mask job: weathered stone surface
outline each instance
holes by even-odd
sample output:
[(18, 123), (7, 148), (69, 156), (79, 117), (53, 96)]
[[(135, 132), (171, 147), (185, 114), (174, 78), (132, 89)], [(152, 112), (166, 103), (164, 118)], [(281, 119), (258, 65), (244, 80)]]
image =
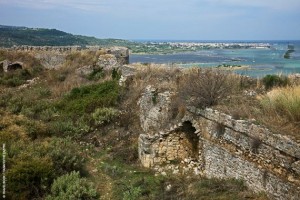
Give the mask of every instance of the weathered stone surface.
[(18, 69), (22, 69), (23, 67), (23, 63), (21, 62), (15, 61), (17, 62), (11, 62), (7, 60), (3, 60), (5, 61), (0, 62), (0, 72), (5, 72), (14, 71)]
[(205, 173), (208, 177), (227, 178), (232, 178), (243, 179), (249, 187), (257, 191), (263, 191), (268, 193), (272, 199), (293, 199), (295, 200), (300, 198), (300, 192), (296, 186), (274, 175), (270, 172), (259, 168), (254, 164), (237, 156), (233, 155), (223, 148), (221, 148), (213, 144), (208, 141), (205, 141), (204, 144), (203, 154), (205, 158)]
[(164, 129), (167, 124), (169, 124), (169, 123), (171, 116), (170, 101), (171, 93), (169, 92), (165, 92), (159, 93), (156, 89), (151, 86), (148, 86), (139, 101), (140, 109), (140, 118), (141, 126), (144, 131), (148, 133), (152, 131), (157, 132), (161, 129)]
[[(157, 108), (151, 101), (156, 91), (154, 88), (148, 87), (141, 99), (140, 105), (142, 114), (141, 125), (146, 134), (140, 134), (139, 147), (139, 156), (143, 165), (151, 167), (160, 172), (169, 172), (175, 174), (179, 173), (183, 174), (192, 173), (196, 175), (204, 175), (210, 177), (243, 179), (248, 186), (255, 191), (260, 192), (262, 191), (267, 193), (271, 199), (300, 199), (300, 169), (299, 154), (300, 148), (299, 144), (286, 136), (278, 135), (272, 133), (267, 129), (261, 126), (254, 124), (254, 120), (249, 121), (245, 120), (235, 120), (230, 116), (215, 110), (209, 109), (201, 110), (193, 108), (189, 108), (189, 110), (179, 123), (172, 122), (168, 115), (168, 109), (154, 112), (150, 109)], [(169, 102), (162, 101), (168, 106)], [(198, 140), (196, 143), (193, 138)], [(189, 124), (188, 128), (185, 126)], [(189, 137), (192, 135), (196, 137)]]
[(34, 52), (34, 56), (41, 61), (41, 63), (45, 68), (50, 69), (56, 68), (62, 66), (66, 59), (66, 54), (64, 54), (58, 51), (59, 52), (44, 51), (40, 51), (35, 53)]
[(88, 66), (84, 66), (77, 69), (76, 69), (75, 73), (80, 76), (86, 76), (92, 73), (94, 68), (93, 66), (89, 65)]
[[(117, 47), (103, 48), (99, 46), (88, 46), (84, 47), (76, 46), (29, 46), (23, 45), (25, 46), (15, 46), (11, 48), (7, 48), (7, 50), (32, 52), (35, 57), (40, 60), (43, 66), (50, 69), (60, 67), (65, 61), (67, 55), (73, 52), (84, 50), (96, 51), (100, 50), (107, 54), (104, 55), (110, 55), (102, 58), (105, 60), (99, 59), (99, 64), (102, 64), (106, 68), (112, 68), (121, 66), (129, 63), (129, 52), (128, 48), (124, 47)], [(108, 66), (111, 64), (111, 67)]]
[(105, 55), (100, 55), (97, 63), (98, 66), (103, 67), (104, 70), (111, 70), (111, 69), (120, 67), (120, 63), (118, 63), (118, 61), (115, 55), (111, 54), (103, 54)]
[(299, 175), (300, 175), (300, 161), (296, 161), (298, 162), (294, 162), (291, 166), (294, 171)]
[(115, 56), (118, 61), (119, 64), (120, 62), (120, 65), (124, 65), (129, 64), (129, 52), (128, 48), (124, 47), (111, 47), (107, 52), (111, 54), (115, 55)]

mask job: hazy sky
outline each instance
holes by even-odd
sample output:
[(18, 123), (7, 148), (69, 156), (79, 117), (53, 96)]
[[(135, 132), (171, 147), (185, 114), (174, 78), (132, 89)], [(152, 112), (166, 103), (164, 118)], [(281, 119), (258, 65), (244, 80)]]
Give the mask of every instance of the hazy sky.
[(5, 25), (25, 26), (29, 27), (54, 28), (75, 34), (94, 36), (100, 38), (146, 39), (219, 40), (241, 40), (246, 39), (253, 40), (300, 39), (300, 0), (0, 0), (0, 24)]

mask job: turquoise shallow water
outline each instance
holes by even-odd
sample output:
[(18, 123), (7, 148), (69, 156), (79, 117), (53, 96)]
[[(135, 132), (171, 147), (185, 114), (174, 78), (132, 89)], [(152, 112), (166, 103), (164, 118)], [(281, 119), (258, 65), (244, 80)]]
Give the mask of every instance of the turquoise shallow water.
[(237, 70), (234, 72), (241, 74), (247, 75), (255, 77), (260, 77), (269, 74), (283, 74), (300, 73), (300, 47), (300, 42), (296, 42), (295, 48), (295, 52), (291, 54), (291, 58), (286, 60), (283, 56), (287, 50), (287, 42), (277, 42), (271, 44), (271, 49), (222, 49), (202, 50), (195, 52), (184, 53), (180, 53), (165, 55), (130, 55), (130, 63), (138, 62), (147, 63), (177, 63), (184, 67), (213, 67), (217, 66), (221, 64), (238, 65), (246, 65), (250, 68), (242, 70)]

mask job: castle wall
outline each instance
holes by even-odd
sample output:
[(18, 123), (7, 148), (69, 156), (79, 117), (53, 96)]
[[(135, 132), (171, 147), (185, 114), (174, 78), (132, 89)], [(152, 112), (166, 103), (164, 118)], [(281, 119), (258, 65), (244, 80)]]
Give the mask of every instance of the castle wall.
[[(273, 199), (300, 199), (300, 144), (286, 136), (274, 134), (267, 129), (255, 123), (255, 121), (239, 120), (235, 120), (230, 116), (212, 109), (208, 109), (202, 110), (191, 107), (180, 121), (175, 122), (170, 118), (168, 113), (153, 113), (153, 110), (159, 110), (160, 103), (164, 102), (164, 108), (165, 112), (170, 110), (170, 98), (166, 97), (154, 104), (150, 101), (153, 97), (153, 92), (148, 88), (142, 96), (140, 102), (141, 112), (141, 125), (144, 131), (139, 138), (139, 156), (143, 166), (155, 169), (158, 172), (163, 174), (168, 173), (194, 174), (200, 176), (223, 178), (232, 178), (243, 179), (249, 188), (257, 192), (266, 192)], [(159, 121), (164, 122), (164, 125), (160, 124), (155, 126)], [(168, 119), (170, 123), (166, 125)], [(162, 97), (158, 94), (154, 95)], [(150, 116), (151, 120), (147, 120)]]

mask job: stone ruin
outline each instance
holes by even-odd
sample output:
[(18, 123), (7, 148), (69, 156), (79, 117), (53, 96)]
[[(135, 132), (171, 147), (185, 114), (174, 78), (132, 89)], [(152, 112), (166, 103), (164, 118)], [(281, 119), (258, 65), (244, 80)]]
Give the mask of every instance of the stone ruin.
[(143, 166), (154, 169), (158, 173), (165, 174), (169, 173), (180, 174), (221, 178), (234, 178), (244, 180), (247, 186), (256, 192), (266, 192), (271, 199), (294, 200), (300, 199), (300, 144), (286, 136), (273, 133), (267, 129), (254, 123), (256, 121), (236, 120), (230, 116), (212, 109), (206, 109), (202, 110), (191, 107), (187, 110), (183, 118), (179, 120), (172, 119), (171, 106), (171, 99), (172, 93), (168, 92), (158, 93), (156, 89), (149, 86), (146, 89), (139, 102), (141, 127), (143, 130), (139, 137), (139, 158)]
[[(112, 56), (107, 59), (106, 58), (106, 63), (110, 64), (115, 61), (117, 66), (118, 65), (124, 65), (129, 63), (129, 52), (128, 48), (124, 47), (113, 47), (105, 48), (98, 46), (88, 46), (84, 47), (78, 46), (29, 46), (26, 45), (22, 46), (14, 46), (10, 48), (7, 48), (7, 50), (16, 51), (34, 52), (33, 55), (34, 56), (41, 61), (42, 65), (49, 69), (55, 68), (60, 66), (65, 62), (66, 58), (66, 56), (73, 52), (77, 52), (83, 50), (97, 51), (100, 50), (104, 51), (106, 54)], [(99, 58), (99, 62), (101, 62), (102, 58)]]
[(21, 62), (10, 62), (7, 60), (3, 60), (5, 61), (0, 62), (0, 72), (7, 72), (14, 71), (20, 69), (24, 68), (23, 67), (23, 63)]

